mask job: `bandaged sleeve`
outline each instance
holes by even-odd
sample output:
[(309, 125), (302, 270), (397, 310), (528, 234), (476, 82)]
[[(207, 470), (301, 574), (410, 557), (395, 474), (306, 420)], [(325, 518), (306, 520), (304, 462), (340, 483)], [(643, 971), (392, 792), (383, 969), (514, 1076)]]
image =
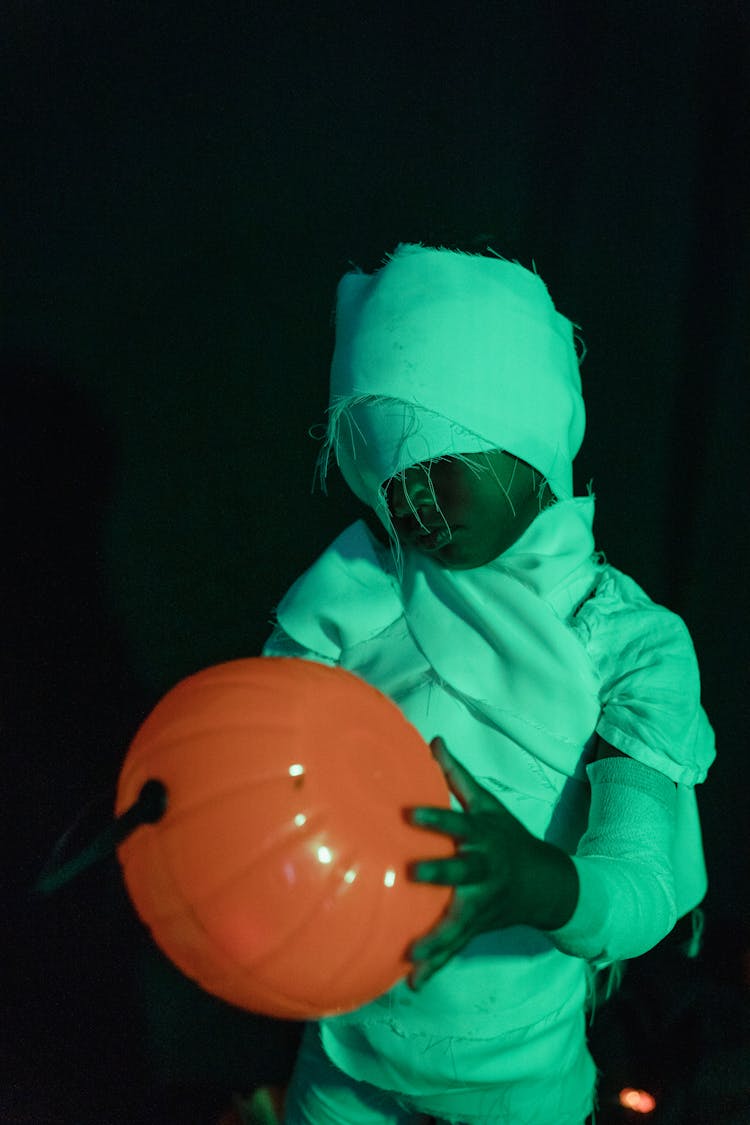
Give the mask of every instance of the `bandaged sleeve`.
[(569, 923), (548, 935), (561, 952), (598, 964), (639, 956), (654, 947), (672, 930), (676, 921), (675, 883), (671, 857), (675, 828), (677, 793), (675, 784), (658, 771), (626, 757), (608, 758), (589, 764), (587, 771), (592, 791), (588, 826), (572, 859), (579, 877), (579, 900)]
[(652, 601), (632, 579), (608, 565), (596, 593), (575, 617), (575, 625), (599, 677), (602, 711), (596, 730), (600, 737), (637, 761), (651, 767), (680, 785), (694, 787), (703, 783), (716, 754), (714, 733), (702, 706), (699, 665), (691, 637), (682, 618)]

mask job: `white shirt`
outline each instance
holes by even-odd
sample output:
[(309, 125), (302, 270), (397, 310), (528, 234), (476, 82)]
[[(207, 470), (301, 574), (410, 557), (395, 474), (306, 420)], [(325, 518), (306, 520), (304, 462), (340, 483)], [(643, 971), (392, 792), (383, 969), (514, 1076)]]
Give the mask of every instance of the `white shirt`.
[[(562, 501), (541, 513), (509, 551), (487, 566), (471, 571), (449, 571), (417, 552), (408, 552), (400, 583), (388, 554), (361, 520), (347, 528), (295, 584), (277, 608), (278, 628), (263, 649), (264, 655), (295, 655), (348, 668), (392, 698), (427, 741), (439, 733), (452, 753), (536, 835), (573, 853), (586, 827), (590, 792), (585, 772), (598, 734), (631, 757), (659, 770), (678, 784), (678, 824), (675, 866), (679, 917), (700, 902), (707, 888), (694, 786), (703, 781), (715, 753), (713, 732), (701, 705), (697, 662), (689, 633), (679, 617), (652, 602), (636, 583), (595, 555), (592, 531), (594, 498)], [(334, 1062), (353, 1077), (434, 1100), (423, 1108), (450, 1117), (451, 1097), (467, 1099), (467, 1091), (500, 1091), (522, 1121), (549, 1122), (552, 1071), (556, 1115), (585, 1116), (595, 1073), (585, 1042), (584, 1007), (589, 969), (584, 961), (558, 951), (544, 933), (520, 925), (476, 937), (416, 994), (403, 982), (362, 1008), (321, 1022), (323, 1044)]]

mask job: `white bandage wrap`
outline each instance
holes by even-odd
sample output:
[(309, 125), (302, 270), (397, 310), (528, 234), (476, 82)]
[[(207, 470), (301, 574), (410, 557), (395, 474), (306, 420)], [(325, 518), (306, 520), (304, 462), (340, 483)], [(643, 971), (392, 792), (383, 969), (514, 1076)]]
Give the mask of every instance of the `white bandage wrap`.
[(674, 783), (654, 769), (626, 757), (609, 757), (593, 763), (587, 768), (592, 793), (588, 826), (572, 859), (579, 874), (580, 894), (574, 914), (566, 925), (548, 934), (557, 948), (563, 952), (597, 964), (635, 957), (649, 951), (670, 932), (676, 921), (675, 891), (672, 858), (676, 813), (677, 791)]

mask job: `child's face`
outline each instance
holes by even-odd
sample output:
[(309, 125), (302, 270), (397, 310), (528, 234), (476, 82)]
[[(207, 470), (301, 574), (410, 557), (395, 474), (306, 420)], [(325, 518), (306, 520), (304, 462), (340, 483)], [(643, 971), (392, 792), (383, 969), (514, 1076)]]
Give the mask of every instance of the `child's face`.
[[(386, 495), (395, 530), (403, 546), (424, 552), (448, 569), (469, 569), (482, 566), (497, 558), (512, 546), (540, 512), (539, 487), (542, 479), (526, 463), (499, 450), (463, 456), (480, 470), (479, 474), (462, 460), (452, 456), (417, 464), (405, 470), (403, 483), (400, 475), (389, 481)], [(549, 506), (555, 499), (546, 483), (541, 498), (541, 508)], [(447, 542), (426, 531), (444, 532), (447, 524), (451, 534)]]

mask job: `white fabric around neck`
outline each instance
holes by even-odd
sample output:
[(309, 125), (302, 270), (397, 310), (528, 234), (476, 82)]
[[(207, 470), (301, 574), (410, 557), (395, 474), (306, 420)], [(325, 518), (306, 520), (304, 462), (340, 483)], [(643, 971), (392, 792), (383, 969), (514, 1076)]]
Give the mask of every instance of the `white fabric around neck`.
[(579, 639), (565, 621), (597, 583), (599, 565), (595, 556), (593, 533), (594, 497), (556, 504), (539, 515), (516, 543), (496, 561), (475, 570), (448, 571), (416, 551), (407, 552), (400, 583), (385, 551), (379, 558), (370, 535), (361, 523), (349, 529), (291, 589), (279, 605), (276, 614), (280, 626), (299, 643), (333, 661), (347, 663), (346, 652), (375, 637), (403, 615), (410, 634), (440, 682), (491, 724), (500, 727), (549, 767), (568, 776), (583, 769), (580, 750), (596, 725), (599, 710), (598, 683)]

